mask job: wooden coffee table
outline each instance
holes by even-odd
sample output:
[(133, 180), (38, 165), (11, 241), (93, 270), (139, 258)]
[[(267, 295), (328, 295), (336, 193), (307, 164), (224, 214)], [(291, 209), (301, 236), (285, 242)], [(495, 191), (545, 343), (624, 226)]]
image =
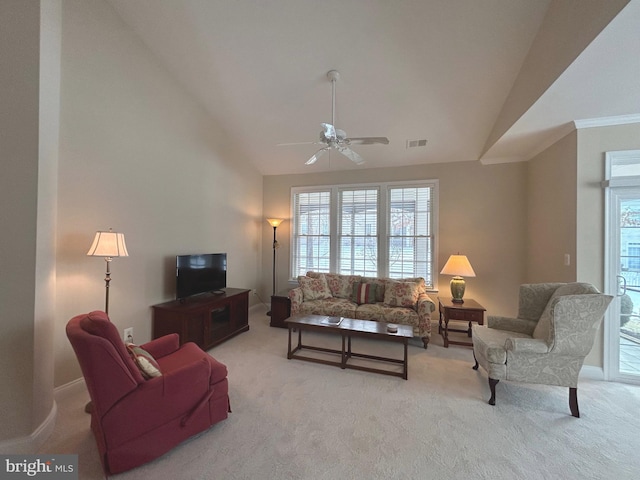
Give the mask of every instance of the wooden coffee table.
[[(408, 376), (408, 340), (413, 337), (413, 327), (405, 325), (397, 325), (397, 332), (391, 332), (387, 330), (388, 323), (364, 320), (316, 315), (295, 315), (285, 320), (288, 327), (288, 349), (287, 358), (303, 360), (318, 363), (337, 366), (343, 369), (347, 368), (401, 377), (407, 380)], [(402, 343), (404, 347), (404, 359), (397, 359), (352, 352), (352, 337), (358, 337), (373, 338), (390, 342)], [(338, 333), (342, 338), (342, 346), (341, 350), (332, 349), (302, 344), (302, 334), (303, 330)], [(402, 365), (402, 372), (388, 370), (348, 363), (351, 358), (360, 358), (382, 362)], [(335, 361), (301, 355), (297, 354), (303, 349), (339, 355), (341, 360)], [(292, 332), (296, 329), (298, 333), (298, 340), (297, 345), (292, 350)]]

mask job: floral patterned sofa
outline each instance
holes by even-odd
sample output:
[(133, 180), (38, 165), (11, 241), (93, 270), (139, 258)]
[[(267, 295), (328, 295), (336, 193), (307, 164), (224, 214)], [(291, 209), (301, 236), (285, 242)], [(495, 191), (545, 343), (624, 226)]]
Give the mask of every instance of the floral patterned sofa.
[(299, 286), (289, 291), (291, 303), (291, 314), (312, 314), (372, 320), (382, 322), (409, 325), (413, 327), (414, 335), (421, 338), (426, 349), (431, 336), (431, 313), (435, 311), (435, 304), (426, 292), (424, 278), (396, 279), (380, 278), (313, 272), (309, 271), (307, 275), (298, 277)]

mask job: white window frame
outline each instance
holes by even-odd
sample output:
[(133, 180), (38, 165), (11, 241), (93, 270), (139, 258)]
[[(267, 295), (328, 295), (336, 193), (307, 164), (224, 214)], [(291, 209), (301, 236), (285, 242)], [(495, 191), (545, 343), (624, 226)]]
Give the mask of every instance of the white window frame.
[(294, 281), (299, 273), (295, 264), (297, 220), (295, 211), (296, 195), (303, 193), (309, 193), (325, 191), (330, 191), (330, 272), (338, 272), (339, 250), (339, 224), (341, 216), (339, 211), (341, 191), (373, 189), (378, 189), (378, 219), (377, 223), (378, 233), (377, 237), (378, 249), (378, 277), (388, 277), (388, 247), (390, 217), (389, 212), (389, 189), (394, 188), (413, 188), (428, 187), (432, 189), (431, 223), (430, 228), (432, 239), (431, 279), (433, 284), (427, 288), (434, 292), (438, 290), (438, 267), (437, 263), (438, 255), (439, 180), (435, 179), (420, 180), (393, 182), (349, 184), (292, 187), (290, 200), (292, 228), (290, 230), (290, 281)]

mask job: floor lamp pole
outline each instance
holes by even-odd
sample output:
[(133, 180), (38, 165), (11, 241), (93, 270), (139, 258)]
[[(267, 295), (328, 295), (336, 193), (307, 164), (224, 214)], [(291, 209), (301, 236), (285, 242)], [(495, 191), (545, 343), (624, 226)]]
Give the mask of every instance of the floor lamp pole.
[(109, 302), (109, 295), (110, 273), (110, 263), (112, 259), (111, 257), (105, 257), (106, 264), (105, 285), (106, 294), (105, 303), (105, 313), (108, 314)]
[(277, 227), (275, 225), (273, 228), (273, 283), (272, 288), (273, 294), (275, 297), (276, 289), (276, 250), (278, 246), (278, 244), (276, 238), (276, 231)]
[[(275, 296), (276, 292), (276, 251), (278, 244), (276, 238), (276, 232), (277, 226), (273, 226), (273, 251), (272, 284), (272, 296)], [(271, 314), (271, 310), (266, 313), (269, 317)]]

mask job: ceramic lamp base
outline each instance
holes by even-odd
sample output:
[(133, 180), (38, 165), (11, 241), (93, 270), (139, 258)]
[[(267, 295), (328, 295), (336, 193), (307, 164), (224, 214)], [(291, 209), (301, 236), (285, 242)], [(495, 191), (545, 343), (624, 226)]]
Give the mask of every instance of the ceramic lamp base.
[(463, 278), (459, 276), (454, 276), (451, 281), (450, 285), (452, 297), (452, 303), (464, 303), (463, 297), (465, 290), (465, 282)]

